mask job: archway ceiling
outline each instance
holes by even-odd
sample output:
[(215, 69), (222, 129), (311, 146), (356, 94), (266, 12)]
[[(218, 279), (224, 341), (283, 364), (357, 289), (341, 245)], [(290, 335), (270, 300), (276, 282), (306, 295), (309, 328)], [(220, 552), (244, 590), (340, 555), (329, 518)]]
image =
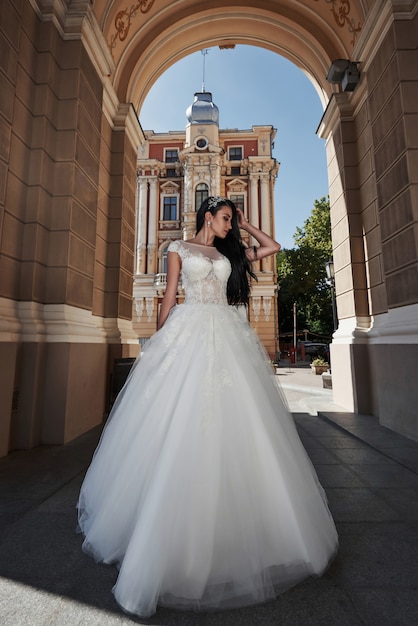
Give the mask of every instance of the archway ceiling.
[[(325, 79), (331, 61), (337, 58), (351, 58), (353, 49), (364, 20), (364, 13), (359, 0), (286, 0), (233, 1), (212, 0), (208, 10), (208, 3), (201, 0), (133, 0), (99, 0), (95, 0), (93, 7), (114, 61), (115, 70), (111, 78), (120, 101), (131, 102), (138, 111), (150, 88), (162, 73), (180, 59), (196, 51), (206, 47), (240, 44), (254, 45), (271, 50), (287, 58), (303, 70), (312, 81), (325, 105), (333, 89)], [(265, 78), (274, 81), (274, 76)]]

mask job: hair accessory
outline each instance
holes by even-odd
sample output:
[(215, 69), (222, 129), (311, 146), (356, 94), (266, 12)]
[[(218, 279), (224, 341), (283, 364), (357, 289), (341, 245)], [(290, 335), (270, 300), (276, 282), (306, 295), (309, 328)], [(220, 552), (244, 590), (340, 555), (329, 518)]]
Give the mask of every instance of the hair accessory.
[(227, 198), (219, 196), (208, 197), (208, 207), (209, 209), (213, 209), (217, 207), (216, 206), (222, 202), (227, 200)]

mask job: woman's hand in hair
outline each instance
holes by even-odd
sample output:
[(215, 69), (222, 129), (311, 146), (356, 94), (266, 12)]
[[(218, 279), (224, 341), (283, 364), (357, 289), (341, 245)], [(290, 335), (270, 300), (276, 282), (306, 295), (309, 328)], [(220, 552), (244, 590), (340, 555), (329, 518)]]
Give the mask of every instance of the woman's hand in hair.
[(259, 247), (252, 246), (247, 248), (246, 252), (248, 259), (252, 262), (275, 254), (281, 250), (281, 245), (270, 236), (261, 230), (250, 224), (243, 214), (241, 210), (237, 208), (237, 216), (238, 226), (252, 236), (258, 243)]
[(236, 210), (237, 214), (237, 220), (239, 228), (245, 229), (246, 224), (248, 224), (248, 222), (243, 213), (241, 210), (242, 209), (237, 208)]

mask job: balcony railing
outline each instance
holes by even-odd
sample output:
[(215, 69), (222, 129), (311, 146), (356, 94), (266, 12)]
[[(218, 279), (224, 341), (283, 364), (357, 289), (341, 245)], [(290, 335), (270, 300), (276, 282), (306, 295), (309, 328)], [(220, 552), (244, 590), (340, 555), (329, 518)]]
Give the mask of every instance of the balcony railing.
[[(163, 295), (165, 292), (167, 284), (167, 273), (157, 273), (154, 277), (154, 287), (156, 290), (158, 295)], [(177, 292), (181, 294), (183, 290), (182, 282), (179, 280)]]
[(154, 275), (154, 287), (158, 295), (160, 296), (164, 294), (166, 289), (167, 279), (167, 274), (165, 273), (159, 273)]
[(164, 286), (164, 288), (167, 284), (167, 274), (155, 274), (154, 279), (154, 287), (159, 287)]

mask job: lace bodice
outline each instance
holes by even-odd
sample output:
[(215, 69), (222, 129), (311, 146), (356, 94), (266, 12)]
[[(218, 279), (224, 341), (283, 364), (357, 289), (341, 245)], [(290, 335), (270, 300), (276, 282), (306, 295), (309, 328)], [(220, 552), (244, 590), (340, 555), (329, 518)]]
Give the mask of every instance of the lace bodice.
[(227, 305), (226, 287), (231, 271), (230, 261), (215, 248), (178, 240), (171, 243), (168, 248), (168, 252), (175, 252), (180, 256), (182, 264), (182, 281), (186, 295), (185, 304), (218, 304)]

